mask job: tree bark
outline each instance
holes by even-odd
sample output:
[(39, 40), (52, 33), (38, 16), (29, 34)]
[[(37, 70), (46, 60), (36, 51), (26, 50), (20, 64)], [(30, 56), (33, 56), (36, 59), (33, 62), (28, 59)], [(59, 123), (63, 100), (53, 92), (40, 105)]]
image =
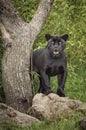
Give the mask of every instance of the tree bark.
[(0, 0), (0, 28), (2, 35), (3, 45), (4, 49), (4, 53), (2, 63), (2, 73), (3, 83), (6, 99), (6, 103), (11, 106), (20, 111), (25, 112), (26, 112), (27, 108), (31, 105), (32, 99), (32, 90), (29, 72), (30, 59), (30, 55), (34, 41), (36, 38), (36, 37), (41, 30), (41, 29), (44, 24), (48, 14), (50, 11), (51, 5), (53, 4), (53, 0), (41, 0), (37, 10), (33, 18), (30, 23), (25, 23), (19, 15), (19, 14), (13, 6), (11, 2), (11, 0)]

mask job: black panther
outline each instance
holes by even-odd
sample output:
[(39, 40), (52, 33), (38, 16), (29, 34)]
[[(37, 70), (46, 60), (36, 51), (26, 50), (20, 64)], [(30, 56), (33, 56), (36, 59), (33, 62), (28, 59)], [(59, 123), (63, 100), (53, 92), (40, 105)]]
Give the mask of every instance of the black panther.
[(63, 97), (65, 96), (64, 91), (64, 87), (66, 79), (67, 73), (67, 69), (66, 71), (67, 64), (66, 57), (64, 51), (66, 44), (67, 38), (68, 40), (68, 36), (67, 34), (60, 36), (51, 36), (50, 34), (46, 34), (45, 37), (48, 43), (46, 47), (44, 48), (43, 48), (33, 51), (32, 58), (32, 65), (33, 71), (37, 72), (39, 74), (40, 86), (38, 92), (43, 93), (47, 95), (47, 94), (52, 93), (52, 91), (50, 85), (50, 77), (53, 76), (57, 75), (58, 81), (58, 86), (57, 93), (58, 95)]

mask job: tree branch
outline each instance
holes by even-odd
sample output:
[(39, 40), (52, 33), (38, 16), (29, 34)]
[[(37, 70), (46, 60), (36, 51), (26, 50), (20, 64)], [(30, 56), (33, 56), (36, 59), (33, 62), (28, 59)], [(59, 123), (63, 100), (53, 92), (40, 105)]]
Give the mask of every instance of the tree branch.
[(23, 27), (24, 22), (20, 16), (17, 10), (13, 7), (12, 2), (12, 0), (0, 0), (0, 20), (1, 26), (0, 27), (2, 34), (3, 32), (2, 31), (3, 29), (2, 28), (4, 27), (7, 33), (11, 34), (15, 32), (16, 30), (16, 28), (21, 27), (21, 24)]
[(29, 24), (30, 24), (31, 30), (31, 37), (33, 38), (30, 38), (34, 41), (36, 37), (40, 31), (46, 20), (46, 18), (50, 11), (52, 5), (54, 1), (55, 0), (41, 0), (40, 5), (39, 3), (38, 9), (35, 14), (33, 18)]
[(11, 47), (12, 41), (12, 39), (11, 39), (9, 34), (6, 30), (2, 23), (0, 23), (0, 29), (2, 34), (3, 46), (5, 49), (7, 46)]
[(33, 18), (29, 24), (25, 24), (25, 23), (22, 19), (19, 14), (13, 6), (11, 0), (0, 0), (0, 22), (4, 24), (3, 25), (7, 32), (11, 34), (15, 32), (15, 31), (17, 32), (18, 27), (21, 28), (23, 27), (23, 25), (27, 26), (30, 36), (29, 35), (31, 43), (31, 44), (33, 43), (36, 38), (36, 37), (41, 30), (41, 29), (45, 22), (48, 14), (49, 14), (51, 7), (54, 1), (55, 0), (41, 0), (41, 1), (35, 14)]
[(6, 103), (12, 106), (18, 110), (25, 112), (30, 105), (31, 105), (32, 93), (32, 89), (31, 85), (29, 72), (28, 68), (30, 64), (30, 54), (34, 40), (35, 40), (37, 35), (40, 31), (45, 22), (45, 21), (50, 10), (52, 4), (54, 0), (41, 0), (37, 11), (30, 23), (25, 23), (19, 15), (19, 14), (13, 6), (11, 2), (13, 0), (0, 0), (0, 28), (4, 42), (3, 42), (6, 47), (5, 51), (4, 49), (4, 54), (2, 62), (2, 79), (4, 80), (3, 84), (6, 98)]
[(20, 17), (18, 12), (17, 11), (13, 6), (11, 1), (13, 0), (0, 0), (0, 20), (3, 16), (8, 17), (10, 18), (8, 19), (14, 19), (12, 20), (17, 19), (21, 19), (21, 17)]

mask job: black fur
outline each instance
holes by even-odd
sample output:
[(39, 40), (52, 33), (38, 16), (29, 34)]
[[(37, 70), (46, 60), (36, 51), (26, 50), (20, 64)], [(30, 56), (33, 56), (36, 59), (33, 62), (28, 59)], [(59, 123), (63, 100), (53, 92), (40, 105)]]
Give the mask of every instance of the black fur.
[(66, 34), (62, 36), (52, 36), (48, 34), (46, 34), (45, 37), (48, 43), (46, 47), (45, 48), (39, 49), (33, 52), (32, 60), (33, 64), (33, 71), (37, 72), (40, 75), (39, 80), (40, 78), (40, 83), (39, 92), (41, 92), (45, 94), (53, 93), (52, 92), (50, 85), (50, 77), (53, 76), (57, 75), (58, 79), (58, 85), (57, 94), (60, 96), (65, 96), (64, 91), (64, 87), (66, 79), (67, 71), (66, 73), (66, 68), (67, 64), (66, 61), (66, 57), (64, 51), (66, 44), (67, 38), (68, 40), (68, 35)]

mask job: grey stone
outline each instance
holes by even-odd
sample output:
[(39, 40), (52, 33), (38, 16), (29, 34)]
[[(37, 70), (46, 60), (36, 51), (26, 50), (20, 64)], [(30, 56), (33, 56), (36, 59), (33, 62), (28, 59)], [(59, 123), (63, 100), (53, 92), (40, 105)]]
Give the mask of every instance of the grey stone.
[[(81, 101), (77, 100), (70, 99), (67, 97), (60, 97), (57, 95), (53, 93), (49, 94), (50, 95), (45, 95), (41, 93), (40, 94), (36, 94), (33, 99), (32, 105), (31, 110), (32, 108), (32, 115), (41, 120), (45, 119), (49, 119), (56, 120), (61, 117), (64, 116), (64, 117), (68, 117), (69, 115), (74, 113), (76, 111), (74, 110), (79, 111), (86, 111), (86, 103), (82, 103)], [(82, 106), (84, 107), (81, 107)]]
[(80, 127), (84, 129), (85, 130), (86, 130), (86, 117), (82, 118), (79, 122)]
[(10, 122), (8, 121), (14, 122), (19, 125), (26, 126), (27, 125), (31, 125), (33, 123), (39, 123), (40, 121), (34, 117), (28, 115), (24, 113), (22, 113), (16, 110), (11, 107), (7, 106), (6, 104), (0, 103), (0, 123), (5, 122)]

